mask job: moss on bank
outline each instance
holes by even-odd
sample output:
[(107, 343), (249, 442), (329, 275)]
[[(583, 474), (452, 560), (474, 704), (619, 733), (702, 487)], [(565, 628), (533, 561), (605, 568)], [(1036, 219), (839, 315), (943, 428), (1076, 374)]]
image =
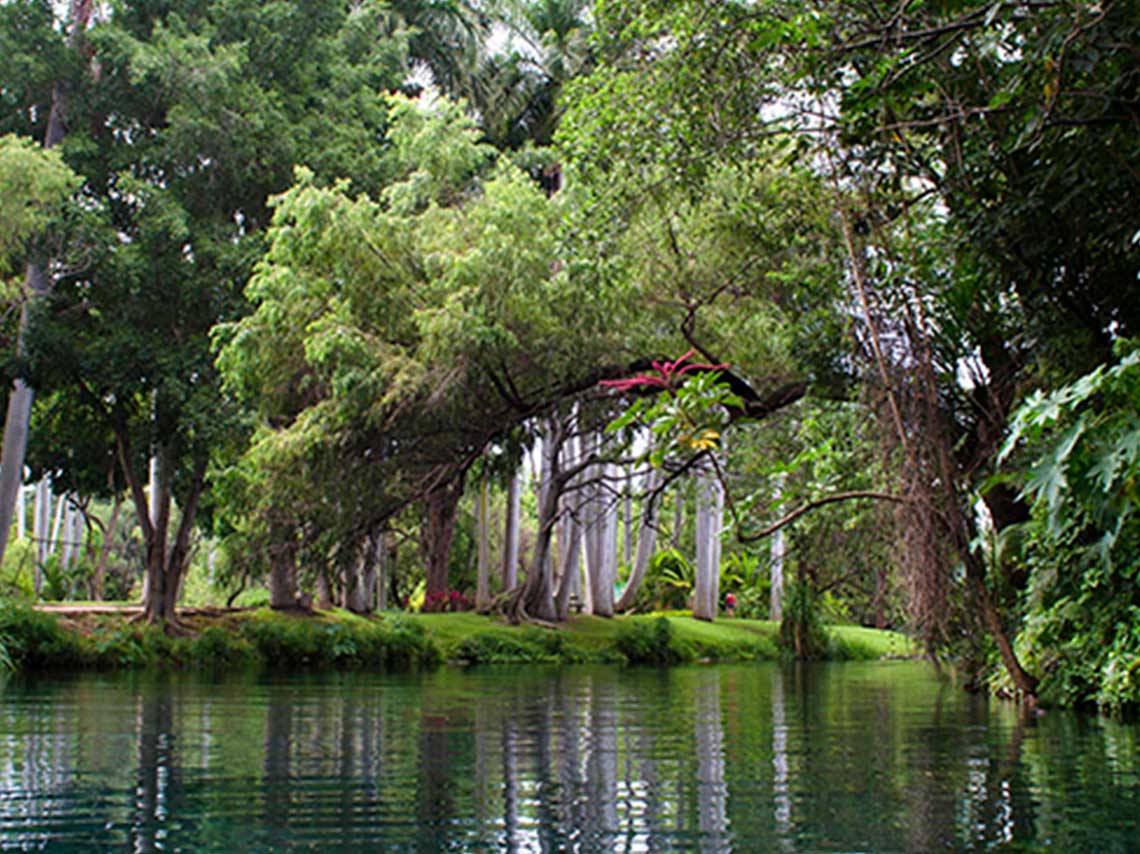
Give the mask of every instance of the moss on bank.
[[(16, 670), (84, 668), (223, 668), (256, 667), (280, 669), (404, 669), (433, 666), (441, 661), (468, 664), (603, 662), (664, 665), (699, 660), (768, 660), (780, 657), (776, 623), (738, 619), (708, 623), (677, 613), (609, 619), (584, 616), (572, 619), (557, 630), (512, 626), (493, 618), (472, 614), (390, 614), (366, 619), (340, 610), (309, 615), (276, 613), (268, 610), (200, 613), (185, 617), (186, 636), (173, 638), (119, 615), (72, 614), (64, 617), (4, 603), (0, 607), (0, 645)], [(839, 625), (830, 629), (829, 659), (866, 659), (913, 655), (913, 644), (900, 634)]]

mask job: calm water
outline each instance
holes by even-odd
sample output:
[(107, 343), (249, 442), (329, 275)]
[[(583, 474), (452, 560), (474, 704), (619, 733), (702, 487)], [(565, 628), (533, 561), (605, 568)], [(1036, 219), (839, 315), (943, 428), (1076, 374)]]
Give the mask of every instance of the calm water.
[(0, 849), (258, 851), (291, 849), (423, 851), (916, 851), (961, 850), (1140, 851), (1140, 727), (1069, 714), (1021, 715), (1013, 706), (986, 703), (940, 683), (919, 663), (878, 663), (789, 668), (772, 665), (687, 667), (666, 671), (612, 668), (451, 670), (401, 676), (347, 675), (278, 679), (108, 676), (15, 680), (0, 685)]

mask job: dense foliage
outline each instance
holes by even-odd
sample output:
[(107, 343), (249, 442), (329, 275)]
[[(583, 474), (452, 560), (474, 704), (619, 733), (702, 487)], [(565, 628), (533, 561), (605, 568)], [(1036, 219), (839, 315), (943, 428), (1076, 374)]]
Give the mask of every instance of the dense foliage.
[[(1121, 709), (1140, 703), (1137, 353), (1140, 159), (1140, 10), (1132, 3), (937, 2), (887, 8), (864, 0), (421, 3), (227, 0), (74, 4), (66, 19), (44, 0), (0, 4), (0, 253), (12, 402), (30, 418), (37, 543), (8, 547), (0, 573), (7, 592), (44, 597), (131, 590), (144, 572), (147, 621), (173, 623), (179, 596), (249, 595), (284, 609), (465, 606), (551, 620), (593, 603), (606, 614), (618, 578), (633, 609), (688, 608), (708, 620), (731, 594), (739, 617), (783, 616), (783, 644), (801, 658), (828, 651), (823, 620), (909, 627), (932, 654), (955, 657), (992, 684), (1044, 700)], [(368, 639), (293, 638), (276, 622), (230, 647), (216, 632), (199, 640), (222, 657), (315, 644), (310, 658), (387, 656)], [(631, 661), (687, 659), (664, 623), (631, 623), (618, 644)], [(463, 653), (470, 661), (564, 656), (556, 641), (476, 636)], [(4, 452), (11, 482), (24, 461), (17, 414), (9, 413)], [(60, 528), (86, 531), (82, 545), (54, 554)], [(0, 626), (13, 664), (26, 655)], [(116, 530), (125, 496), (136, 518)]]

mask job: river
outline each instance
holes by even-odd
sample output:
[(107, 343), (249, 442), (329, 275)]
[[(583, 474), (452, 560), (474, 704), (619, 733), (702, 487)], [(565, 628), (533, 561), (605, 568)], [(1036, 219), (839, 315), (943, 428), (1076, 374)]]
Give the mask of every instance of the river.
[(0, 684), (0, 849), (176, 851), (571, 851), (908, 852), (976, 850), (1104, 852), (1140, 851), (1140, 727), (1057, 710), (1041, 714), (967, 695), (915, 661), (801, 666), (766, 664), (690, 666), (664, 670), (610, 667), (441, 669), (430, 673), (276, 676), (99, 675), (13, 677)]

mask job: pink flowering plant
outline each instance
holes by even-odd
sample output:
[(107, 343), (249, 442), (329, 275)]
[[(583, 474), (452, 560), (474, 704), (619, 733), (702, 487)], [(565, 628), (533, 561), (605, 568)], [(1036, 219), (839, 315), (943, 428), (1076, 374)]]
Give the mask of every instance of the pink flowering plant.
[(729, 365), (693, 362), (694, 349), (674, 361), (652, 362), (653, 371), (622, 379), (601, 381), (601, 385), (627, 395), (639, 395), (625, 412), (608, 425), (607, 432), (614, 432), (634, 425), (647, 426), (654, 438), (648, 457), (653, 466), (660, 466), (668, 455), (675, 453), (689, 454), (715, 450), (720, 447), (722, 434), (728, 422), (728, 408), (742, 405), (741, 399), (732, 392), (721, 374)]
[(427, 595), (420, 610), (425, 613), (456, 612), (473, 610), (475, 602), (457, 590), (444, 590)]

